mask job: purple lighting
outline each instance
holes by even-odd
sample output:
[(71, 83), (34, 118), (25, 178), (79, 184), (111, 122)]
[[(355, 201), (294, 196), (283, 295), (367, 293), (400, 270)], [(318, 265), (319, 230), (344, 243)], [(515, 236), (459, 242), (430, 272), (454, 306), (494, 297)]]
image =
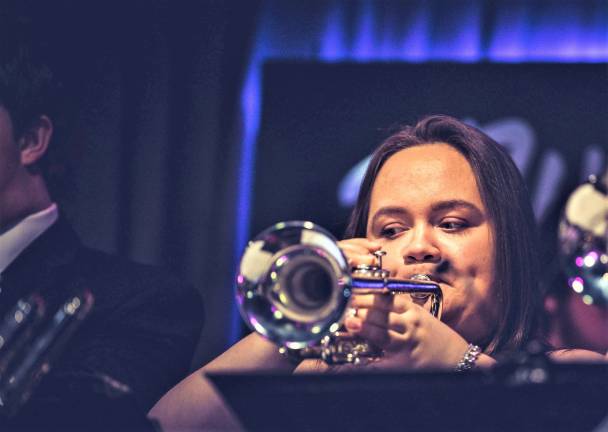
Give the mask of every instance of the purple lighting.
[(487, 57), (494, 61), (516, 62), (527, 61), (592, 62), (604, 62), (608, 57), (608, 32), (606, 22), (608, 18), (605, 6), (597, 2), (594, 8), (590, 5), (586, 8), (575, 2), (554, 2), (540, 13), (524, 3), (504, 4), (496, 10), (496, 25), (490, 41)]
[(374, 35), (374, 26), (375, 22), (374, 17), (374, 10), (370, 1), (363, 4), (363, 12), (358, 16), (357, 30), (354, 39), (353, 50), (350, 56), (359, 61), (371, 60), (376, 56), (375, 48), (377, 47)]
[(340, 55), (345, 52), (344, 41), (344, 35), (342, 10), (338, 5), (334, 5), (328, 14), (328, 17), (324, 33), (322, 37), (321, 51), (319, 57), (323, 60), (329, 62), (338, 59)]

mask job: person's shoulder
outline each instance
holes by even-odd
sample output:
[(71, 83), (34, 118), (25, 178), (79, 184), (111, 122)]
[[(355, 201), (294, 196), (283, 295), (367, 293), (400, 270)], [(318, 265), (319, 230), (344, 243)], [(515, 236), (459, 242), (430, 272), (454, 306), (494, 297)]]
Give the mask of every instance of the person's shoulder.
[(608, 363), (608, 354), (603, 354), (593, 351), (582, 349), (560, 349), (549, 352), (548, 354), (551, 359), (557, 362), (572, 363), (580, 362), (581, 363)]
[(84, 246), (77, 260), (77, 266), (84, 281), (89, 284), (97, 300), (104, 305), (111, 304), (133, 305), (154, 303), (167, 306), (171, 304), (190, 302), (194, 305), (203, 305), (200, 295), (194, 287), (164, 267), (139, 263), (118, 255), (111, 254)]
[(59, 219), (35, 242), (40, 250), (32, 255), (42, 260), (56, 273), (69, 275), (80, 276), (94, 283), (98, 280), (102, 283), (112, 283), (116, 284), (127, 283), (132, 287), (136, 288), (140, 285), (138, 281), (144, 281), (151, 286), (171, 284), (179, 284), (180, 280), (171, 272), (161, 266), (138, 263), (119, 254), (106, 252), (90, 246), (81, 240), (79, 235), (66, 218), (60, 215)]
[(158, 281), (178, 283), (180, 280), (172, 272), (165, 268), (157, 265), (145, 264), (137, 262), (120, 255), (112, 254), (99, 250), (83, 246), (78, 259), (78, 264), (82, 266), (84, 273), (90, 275), (94, 274), (105, 275), (108, 277), (130, 279), (136, 278), (137, 279), (143, 278)]

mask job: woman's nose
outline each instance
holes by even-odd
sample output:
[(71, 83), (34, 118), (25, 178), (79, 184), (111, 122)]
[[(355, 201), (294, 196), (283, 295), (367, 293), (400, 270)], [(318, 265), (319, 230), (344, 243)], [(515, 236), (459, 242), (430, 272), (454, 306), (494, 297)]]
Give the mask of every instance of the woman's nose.
[(432, 229), (428, 227), (420, 227), (411, 230), (409, 238), (405, 237), (406, 242), (403, 246), (401, 254), (405, 264), (426, 263), (437, 263), (441, 261), (441, 256), (440, 251), (436, 244), (432, 234)]

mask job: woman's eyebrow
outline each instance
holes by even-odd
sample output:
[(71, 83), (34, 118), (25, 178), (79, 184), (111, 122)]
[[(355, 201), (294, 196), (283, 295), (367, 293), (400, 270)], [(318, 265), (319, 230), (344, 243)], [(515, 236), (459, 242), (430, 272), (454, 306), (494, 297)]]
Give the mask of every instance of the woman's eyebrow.
[(399, 217), (404, 217), (409, 215), (409, 212), (405, 208), (397, 206), (385, 206), (387, 207), (382, 207), (375, 212), (373, 216), (371, 222), (372, 227), (380, 217), (386, 216)]
[(441, 201), (433, 204), (431, 207), (432, 212), (440, 212), (462, 208), (470, 210), (482, 216), (483, 212), (476, 205), (468, 201), (462, 200), (447, 200), (445, 201)]

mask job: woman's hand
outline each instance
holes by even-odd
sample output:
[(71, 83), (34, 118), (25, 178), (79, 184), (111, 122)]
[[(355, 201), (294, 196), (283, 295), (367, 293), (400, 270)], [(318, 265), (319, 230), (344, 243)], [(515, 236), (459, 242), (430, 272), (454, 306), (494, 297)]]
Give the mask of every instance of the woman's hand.
[(382, 246), (380, 243), (369, 240), (365, 238), (353, 238), (351, 239), (343, 240), (338, 242), (338, 245), (345, 255), (351, 268), (353, 268), (360, 264), (371, 265), (377, 265), (377, 259), (372, 253), (380, 250)]
[(392, 369), (414, 369), (425, 368), (454, 370), (467, 349), (469, 343), (457, 333), (420, 306), (414, 303), (408, 294), (368, 294), (352, 296), (351, 306), (357, 311), (356, 316), (348, 316), (344, 323), (347, 331), (360, 336), (384, 351), (384, 356), (373, 363), (374, 367)]
[[(408, 369), (429, 368), (454, 370), (463, 357), (468, 347), (468, 342), (454, 330), (433, 316), (425, 309), (412, 301), (408, 294), (372, 294), (356, 295), (351, 298), (351, 307), (357, 311), (357, 316), (348, 316), (344, 322), (346, 329), (353, 334), (359, 335), (384, 352), (384, 356), (371, 364), (372, 367), (392, 369)], [(360, 264), (377, 265), (377, 258), (372, 254), (382, 248), (382, 243), (362, 238), (355, 238), (337, 242), (347, 258), (349, 265), (355, 267)], [(482, 353), (475, 365), (482, 368), (490, 367), (496, 362), (490, 357)]]

